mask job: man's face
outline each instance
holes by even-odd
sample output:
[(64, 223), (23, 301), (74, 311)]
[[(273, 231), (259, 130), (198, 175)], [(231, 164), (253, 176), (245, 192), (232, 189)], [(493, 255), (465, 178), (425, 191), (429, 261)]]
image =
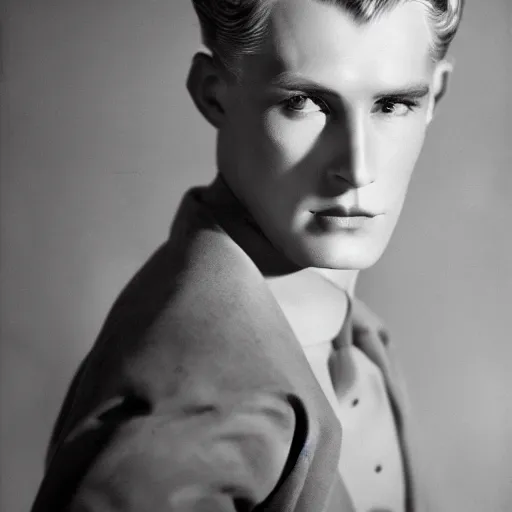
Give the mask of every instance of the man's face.
[(342, 8), (310, 0), (279, 0), (270, 18), (270, 34), (263, 52), (243, 59), (241, 83), (229, 85), (224, 121), (219, 129), (219, 167), (227, 182), (246, 206), (270, 241), (298, 265), (344, 269), (363, 269), (375, 263), (383, 253), (399, 217), (411, 175), (422, 146), (433, 103), (432, 79), (435, 67), (429, 56), (431, 34), (424, 7), (415, 1), (403, 4), (368, 24), (357, 24)]

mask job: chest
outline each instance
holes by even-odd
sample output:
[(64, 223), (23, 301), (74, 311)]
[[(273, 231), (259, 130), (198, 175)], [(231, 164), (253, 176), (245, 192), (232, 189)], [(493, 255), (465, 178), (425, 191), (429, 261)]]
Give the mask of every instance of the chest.
[[(350, 494), (357, 512), (367, 512), (373, 510), (383, 510), (391, 512), (403, 512), (405, 495), (404, 471), (400, 446), (393, 415), (381, 371), (364, 353), (354, 346), (341, 349), (346, 352), (337, 356), (348, 359), (341, 364), (329, 364), (329, 359), (333, 359), (333, 351), (329, 342), (304, 347), (304, 351), (312, 370), (342, 426), (342, 439), (338, 470)], [(340, 374), (336, 374), (336, 369), (340, 369)]]

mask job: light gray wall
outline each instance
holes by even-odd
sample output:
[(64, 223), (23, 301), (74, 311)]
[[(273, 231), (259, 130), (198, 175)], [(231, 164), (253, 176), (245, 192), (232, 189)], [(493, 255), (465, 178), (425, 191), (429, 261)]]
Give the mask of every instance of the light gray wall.
[[(52, 423), (74, 369), (92, 343), (118, 290), (165, 236), (182, 191), (190, 185), (209, 181), (213, 174), (214, 133), (195, 111), (183, 85), (190, 59), (199, 42), (198, 29), (189, 0), (7, 0), (3, 12), (3, 71), (1, 121), (1, 436), (0, 509), (11, 512), (27, 511), (41, 478), (43, 454)], [(510, 0), (469, 0), (464, 25), (452, 50), (458, 62), (451, 89), (430, 134), (411, 187), (404, 214), (386, 256), (360, 280), (360, 294), (385, 319), (398, 346), (421, 431), (423, 449), (437, 483), (436, 491), (441, 503), (434, 511), (512, 511), (512, 371), (512, 347), (508, 326), (512, 311), (512, 185), (511, 88), (512, 12)]]

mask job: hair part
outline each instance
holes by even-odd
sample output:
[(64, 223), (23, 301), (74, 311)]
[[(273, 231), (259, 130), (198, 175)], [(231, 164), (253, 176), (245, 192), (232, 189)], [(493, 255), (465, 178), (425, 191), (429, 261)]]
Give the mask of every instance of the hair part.
[[(199, 19), (203, 44), (212, 52), (213, 58), (235, 78), (240, 79), (240, 61), (244, 56), (258, 53), (268, 32), (268, 21), (274, 4), (280, 0), (192, 0)], [(342, 7), (359, 23), (369, 23), (384, 13), (401, 4), (414, 1), (424, 5), (433, 30), (433, 42), (431, 50), (432, 60), (438, 61), (444, 58), (460, 24), (465, 0), (317, 0), (327, 4)]]

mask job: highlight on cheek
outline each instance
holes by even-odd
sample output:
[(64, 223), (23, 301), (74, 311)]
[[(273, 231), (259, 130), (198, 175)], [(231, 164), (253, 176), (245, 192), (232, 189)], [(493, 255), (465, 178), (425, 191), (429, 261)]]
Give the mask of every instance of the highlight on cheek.
[[(297, 159), (301, 159), (312, 150), (324, 130), (326, 122), (326, 117), (318, 114), (282, 113), (282, 107), (268, 111), (264, 119), (264, 136), (270, 146), (276, 151), (280, 152), (280, 158), (293, 161)], [(302, 116), (302, 122), (299, 121)]]

